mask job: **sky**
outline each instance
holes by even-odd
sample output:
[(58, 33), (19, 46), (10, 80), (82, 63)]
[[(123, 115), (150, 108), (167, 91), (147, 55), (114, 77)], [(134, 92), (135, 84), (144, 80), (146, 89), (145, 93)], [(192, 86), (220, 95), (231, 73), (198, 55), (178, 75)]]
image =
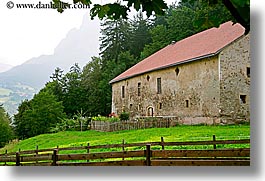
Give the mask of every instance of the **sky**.
[[(43, 54), (53, 54), (54, 49), (58, 44), (66, 35), (68, 31), (74, 28), (79, 28), (82, 22), (84, 14), (88, 14), (88, 9), (79, 9), (67, 10), (61, 14), (55, 10), (51, 9), (8, 9), (6, 5), (9, 0), (1, 0), (0, 5), (0, 63), (2, 63), (14, 65), (18, 65), (33, 57), (37, 57)], [(32, 0), (13, 0), (14, 3), (35, 3), (40, 1)], [(52, 0), (41, 0), (42, 3), (48, 3)], [(90, 30), (93, 31), (93, 28), (100, 28), (98, 27), (94, 27)]]
[[(11, 0), (1, 0), (0, 3), (0, 63), (8, 64), (13, 66), (21, 64), (31, 58), (40, 56), (41, 55), (48, 55), (53, 54), (54, 49), (72, 28), (79, 28), (82, 22), (84, 15), (89, 15), (89, 9), (74, 9), (66, 10), (62, 14), (52, 9), (20, 9), (16, 8), (8, 9), (6, 4)], [(37, 3), (40, 1), (34, 0), (12, 0), (13, 3)], [(95, 0), (91, 2), (101, 3), (114, 2), (110, 0)], [(97, 27), (91, 27), (91, 31), (97, 31), (101, 27), (94, 25)], [(52, 2), (50, 0), (40, 0), (43, 4)], [(175, 1), (173, 0), (166, 0), (167, 4)], [(72, 0), (65, 0), (63, 1), (72, 3)]]

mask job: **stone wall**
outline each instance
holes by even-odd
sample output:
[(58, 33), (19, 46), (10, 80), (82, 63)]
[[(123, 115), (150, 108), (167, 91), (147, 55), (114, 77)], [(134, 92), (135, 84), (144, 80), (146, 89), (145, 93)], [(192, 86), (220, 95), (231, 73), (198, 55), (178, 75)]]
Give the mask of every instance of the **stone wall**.
[[(168, 68), (147, 73), (112, 84), (112, 111), (118, 114), (124, 111), (129, 111), (132, 117), (151, 116), (173, 116), (178, 117), (183, 124), (195, 124), (207, 122), (207, 123), (212, 124), (218, 122), (219, 108), (218, 109), (220, 92), (219, 92), (218, 69), (218, 57), (213, 57), (191, 62)], [(161, 78), (161, 93), (158, 93), (157, 82), (157, 78)], [(124, 98), (122, 98), (122, 91), (124, 85)]]
[(233, 43), (222, 51), (219, 56), (220, 65), (220, 77), (219, 75), (220, 83), (220, 112), (221, 122), (227, 123), (231, 123), (243, 121), (250, 121), (250, 68), (250, 34), (241, 38)]

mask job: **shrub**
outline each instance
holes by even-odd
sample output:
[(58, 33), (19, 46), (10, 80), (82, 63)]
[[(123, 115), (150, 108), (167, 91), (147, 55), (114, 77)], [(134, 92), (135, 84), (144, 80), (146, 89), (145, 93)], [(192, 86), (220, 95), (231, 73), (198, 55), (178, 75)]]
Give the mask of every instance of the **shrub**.
[(128, 120), (129, 120), (129, 115), (131, 115), (127, 112), (122, 112), (119, 116), (121, 121)]
[(100, 115), (98, 116), (92, 117), (92, 121), (106, 121), (109, 119), (107, 117), (101, 116)]
[(120, 118), (116, 117), (112, 117), (108, 118), (108, 121), (111, 122), (116, 122), (120, 121)]
[(117, 117), (110, 117), (98, 116), (96, 117), (92, 117), (92, 121), (98, 121), (113, 122), (117, 122), (121, 120)]
[(73, 119), (63, 118), (60, 122), (56, 124), (56, 126), (51, 128), (50, 131), (51, 132), (53, 133), (61, 131), (84, 131), (88, 130), (88, 129), (91, 119), (90, 117), (83, 117), (76, 115), (75, 114)]

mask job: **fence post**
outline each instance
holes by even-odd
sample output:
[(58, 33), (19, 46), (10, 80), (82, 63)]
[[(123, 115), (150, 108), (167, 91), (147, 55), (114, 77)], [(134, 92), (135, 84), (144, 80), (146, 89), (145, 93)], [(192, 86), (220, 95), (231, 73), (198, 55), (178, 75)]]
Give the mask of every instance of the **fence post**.
[[(87, 145), (87, 153), (88, 155), (90, 151), (89, 148), (90, 144), (88, 142)], [(89, 162), (89, 159), (86, 161)]]
[(16, 152), (16, 166), (20, 166), (20, 153), (18, 152)]
[(53, 157), (52, 155), (53, 161), (52, 166), (57, 166), (58, 156), (58, 149), (54, 149), (53, 152)]
[[(38, 155), (38, 145), (36, 145), (36, 158)], [(36, 162), (37, 163), (38, 163), (37, 159)]]
[(123, 138), (122, 145), (123, 143), (122, 149), (123, 153), (123, 157), (122, 160), (124, 160), (124, 155), (125, 147), (124, 149), (125, 140)]
[(165, 138), (161, 137), (161, 142), (162, 150), (164, 150), (164, 139)]
[[(216, 141), (216, 137), (217, 136), (213, 135), (213, 141)], [(213, 144), (213, 148), (216, 149), (216, 144)]]
[(148, 144), (146, 146), (146, 166), (151, 166), (151, 146), (152, 145)]
[[(7, 157), (7, 149), (5, 152), (5, 156)], [(6, 163), (5, 161), (5, 165), (8, 165)]]

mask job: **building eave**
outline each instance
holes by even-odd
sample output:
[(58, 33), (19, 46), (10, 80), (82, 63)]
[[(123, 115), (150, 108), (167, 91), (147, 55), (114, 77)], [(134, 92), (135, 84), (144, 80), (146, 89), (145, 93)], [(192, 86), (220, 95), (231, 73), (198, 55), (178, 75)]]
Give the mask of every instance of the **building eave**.
[(231, 45), (233, 43), (245, 36), (244, 34), (240, 36), (236, 39), (220, 49), (213, 53), (212, 53), (197, 57), (185, 60), (171, 64), (163, 66), (153, 69), (136, 74), (129, 76), (125, 77), (115, 80), (115, 78), (108, 83), (111, 84), (119, 82), (133, 77), (134, 77), (145, 74), (151, 72), (167, 68), (175, 66), (182, 64), (188, 63), (190, 62), (197, 61), (201, 59), (213, 57), (213, 56), (217, 55), (227, 47)]
[(148, 73), (159, 70), (168, 68), (182, 64), (183, 64), (195, 61), (206, 58), (209, 58), (218, 54), (220, 51), (218, 50), (217, 52), (201, 56), (179, 62), (177, 62), (173, 64), (168, 65), (159, 67), (157, 68), (146, 71), (136, 74), (130, 76), (124, 77), (120, 79), (114, 80), (114, 79), (109, 82), (109, 84), (117, 83), (118, 82), (134, 77)]

